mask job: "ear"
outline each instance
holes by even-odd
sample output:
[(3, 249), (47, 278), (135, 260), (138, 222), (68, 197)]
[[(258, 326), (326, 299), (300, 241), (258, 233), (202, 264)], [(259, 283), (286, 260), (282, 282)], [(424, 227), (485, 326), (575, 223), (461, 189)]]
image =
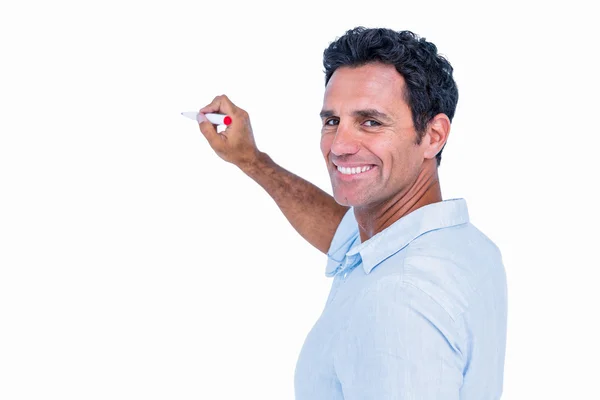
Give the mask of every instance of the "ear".
[(423, 155), (427, 159), (433, 159), (443, 148), (449, 136), (451, 124), (449, 119), (446, 114), (440, 113), (433, 117), (428, 124), (422, 143), (425, 147)]

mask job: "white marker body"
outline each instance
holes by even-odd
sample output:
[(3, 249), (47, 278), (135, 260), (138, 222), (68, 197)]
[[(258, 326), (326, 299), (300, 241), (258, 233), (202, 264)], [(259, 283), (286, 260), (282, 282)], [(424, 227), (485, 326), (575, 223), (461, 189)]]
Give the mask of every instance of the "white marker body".
[(213, 124), (218, 125), (227, 125), (225, 119), (227, 118), (231, 119), (226, 115), (214, 113), (208, 113), (203, 115)]
[[(227, 125), (231, 124), (232, 120), (228, 115), (219, 114), (215, 113), (208, 113), (203, 115), (213, 124), (218, 125)], [(199, 122), (199, 113), (195, 112), (182, 112), (181, 114), (186, 117), (193, 119)]]

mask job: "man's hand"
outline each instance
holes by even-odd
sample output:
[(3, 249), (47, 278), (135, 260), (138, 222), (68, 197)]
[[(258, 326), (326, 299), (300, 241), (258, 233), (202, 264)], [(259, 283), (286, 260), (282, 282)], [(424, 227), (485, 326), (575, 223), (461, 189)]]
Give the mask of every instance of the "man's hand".
[[(260, 153), (256, 145), (253, 134), (248, 113), (242, 109), (233, 104), (225, 95), (214, 97), (214, 100), (208, 105), (199, 110), (199, 125), (201, 133), (205, 136), (209, 144), (220, 158), (235, 165), (242, 169), (256, 162)], [(229, 115), (232, 119), (232, 123), (221, 133), (217, 133), (217, 126), (210, 123), (203, 115), (207, 113), (219, 113)]]

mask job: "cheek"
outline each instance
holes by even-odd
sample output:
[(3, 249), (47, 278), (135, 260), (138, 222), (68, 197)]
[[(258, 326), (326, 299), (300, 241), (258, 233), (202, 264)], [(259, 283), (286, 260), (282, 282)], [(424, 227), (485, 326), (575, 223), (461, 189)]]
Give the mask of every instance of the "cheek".
[(397, 162), (397, 157), (398, 159), (396, 144), (391, 140), (387, 138), (374, 138), (378, 140), (367, 140), (363, 142), (364, 148), (372, 155), (374, 164), (381, 163), (385, 168), (390, 167)]
[(325, 134), (321, 136), (320, 145), (321, 151), (324, 157), (327, 158), (327, 156), (330, 151), (333, 137), (331, 136), (333, 135)]
[(402, 178), (409, 171), (413, 168), (414, 160), (414, 155), (411, 150), (412, 144), (403, 142), (392, 138), (381, 139), (364, 145), (378, 159), (382, 166), (382, 173), (390, 179)]

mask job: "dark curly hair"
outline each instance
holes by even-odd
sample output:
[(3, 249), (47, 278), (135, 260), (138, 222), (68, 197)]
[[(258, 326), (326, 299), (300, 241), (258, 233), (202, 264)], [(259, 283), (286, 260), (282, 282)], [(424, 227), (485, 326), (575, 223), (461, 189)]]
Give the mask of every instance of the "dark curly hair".
[[(410, 31), (395, 31), (384, 28), (366, 28), (361, 26), (350, 30), (330, 44), (323, 54), (323, 61), (326, 86), (336, 69), (343, 66), (358, 67), (374, 62), (378, 62), (393, 65), (406, 81), (405, 100), (411, 109), (414, 125), (417, 132), (417, 144), (420, 144), (428, 123), (437, 113), (444, 113), (452, 121), (458, 100), (458, 89), (452, 76), (453, 70), (452, 66), (443, 56), (438, 54), (436, 46)], [(436, 157), (438, 167), (441, 161), (442, 148)]]

